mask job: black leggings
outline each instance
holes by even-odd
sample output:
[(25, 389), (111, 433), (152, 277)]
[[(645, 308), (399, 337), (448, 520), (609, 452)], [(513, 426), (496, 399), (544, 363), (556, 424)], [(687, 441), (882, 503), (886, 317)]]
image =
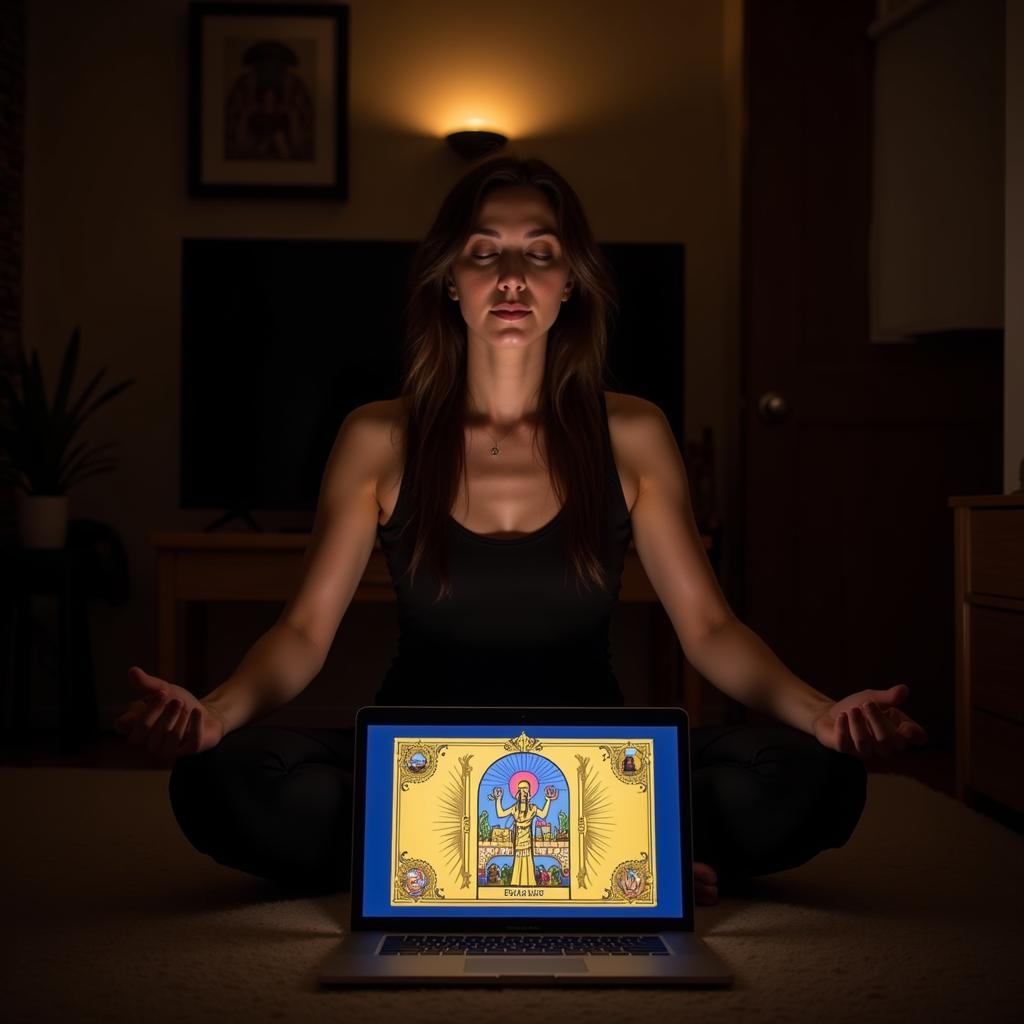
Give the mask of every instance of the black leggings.
[[(170, 776), (170, 800), (179, 825), (193, 846), (219, 863), (273, 881), (293, 891), (330, 892), (349, 887), (353, 770), (353, 730), (256, 725), (229, 732), (215, 748), (178, 759)], [(716, 869), (723, 895), (733, 882), (802, 865), (824, 849), (843, 846), (861, 817), (866, 795), (866, 772), (861, 759), (824, 748), (814, 737), (781, 723), (698, 727), (691, 730), (694, 859)]]

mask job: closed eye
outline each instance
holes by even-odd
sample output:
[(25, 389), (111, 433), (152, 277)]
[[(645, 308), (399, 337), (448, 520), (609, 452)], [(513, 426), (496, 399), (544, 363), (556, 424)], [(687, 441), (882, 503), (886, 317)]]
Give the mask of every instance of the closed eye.
[[(545, 262), (552, 259), (551, 255), (533, 253), (529, 255), (535, 259)], [(479, 260), (488, 259), (498, 254), (494, 253), (490, 253), (488, 254), (473, 254), (473, 258)]]

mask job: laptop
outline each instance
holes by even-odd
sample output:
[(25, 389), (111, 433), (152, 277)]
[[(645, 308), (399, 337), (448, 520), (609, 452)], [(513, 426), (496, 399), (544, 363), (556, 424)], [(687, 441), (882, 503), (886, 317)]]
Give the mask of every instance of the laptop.
[(730, 985), (734, 979), (727, 965), (694, 932), (689, 734), (687, 713), (682, 708), (363, 707), (356, 718), (350, 930), (320, 972), (322, 984), (555, 984)]

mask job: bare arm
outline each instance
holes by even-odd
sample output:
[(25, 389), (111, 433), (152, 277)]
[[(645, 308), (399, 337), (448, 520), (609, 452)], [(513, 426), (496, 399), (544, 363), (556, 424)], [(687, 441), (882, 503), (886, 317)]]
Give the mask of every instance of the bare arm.
[(788, 669), (762, 639), (740, 620), (734, 617), (705, 634), (696, 646), (687, 651), (687, 657), (698, 671), (722, 690), (753, 709), (766, 714), (812, 735), (814, 720), (835, 703), (833, 699), (819, 692)]
[(320, 652), (306, 635), (279, 620), (253, 644), (236, 669), (226, 680), (202, 699), (202, 703), (222, 719), (225, 734), (245, 724), (263, 717), (292, 699), (318, 674), (322, 666)]
[(515, 808), (515, 800), (507, 810), (502, 805), (502, 790), (496, 789), (491, 792), (491, 799), (495, 800), (496, 809), (496, 816), (501, 820), (511, 815)]
[(835, 702), (791, 673), (760, 637), (736, 617), (722, 593), (704, 549), (693, 514), (685, 466), (667, 420), (659, 407), (636, 397), (619, 433), (626, 455), (639, 475), (639, 493), (631, 513), (636, 547), (643, 566), (670, 618), (689, 662), (716, 687), (743, 704), (813, 735), (812, 721)]
[(225, 733), (265, 715), (296, 697), (320, 672), (342, 618), (363, 575), (375, 542), (379, 508), (376, 495), (377, 479), (387, 459), (386, 445), (390, 445), (393, 402), (374, 402), (354, 410), (343, 420), (323, 473), (314, 526), (304, 558), (300, 583), (276, 622), (250, 649), (233, 674), (202, 701), (224, 720)]

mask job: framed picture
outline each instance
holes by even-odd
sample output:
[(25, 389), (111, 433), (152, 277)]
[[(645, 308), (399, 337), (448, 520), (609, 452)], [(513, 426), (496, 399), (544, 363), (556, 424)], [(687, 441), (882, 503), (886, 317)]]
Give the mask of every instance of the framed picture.
[(347, 198), (347, 144), (348, 6), (340, 4), (310, 4), (194, 2), (189, 7), (189, 55), (188, 193), (193, 196)]

